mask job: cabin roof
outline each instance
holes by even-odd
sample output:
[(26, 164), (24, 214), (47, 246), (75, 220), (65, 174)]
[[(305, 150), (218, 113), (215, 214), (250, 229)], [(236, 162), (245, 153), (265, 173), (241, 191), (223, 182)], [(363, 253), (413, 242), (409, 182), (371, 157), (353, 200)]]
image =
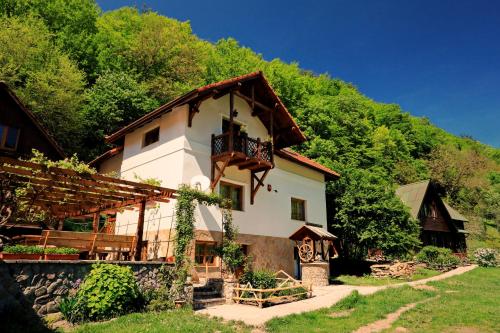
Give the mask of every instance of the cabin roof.
[[(411, 216), (416, 219), (418, 218), (418, 214), (423, 203), (425, 196), (430, 185), (430, 180), (426, 180), (422, 181), (400, 186), (396, 191), (396, 195), (400, 198), (402, 202), (410, 208)], [(442, 200), (443, 204), (449, 215), (452, 220), (463, 221), (468, 221), (465, 217)]]
[(40, 122), (34, 114), (24, 105), (13, 91), (4, 81), (0, 81), (0, 89), (4, 90), (11, 98), (16, 105), (17, 105), (19, 110), (24, 113), (41, 133), (48, 141), (49, 143), (54, 149), (57, 153), (61, 159), (65, 157), (65, 154), (63, 150), (59, 145), (55, 139), (54, 139)]
[(88, 165), (93, 167), (97, 166), (104, 161), (112, 157), (117, 155), (124, 150), (124, 146), (117, 146), (119, 147), (114, 147), (100, 155), (93, 160), (88, 163)]
[(270, 124), (270, 114), (264, 109), (269, 108), (275, 110), (273, 125), (276, 147), (281, 148), (292, 146), (304, 142), (306, 138), (283, 103), (272, 88), (262, 72), (258, 71), (207, 85), (193, 90), (163, 105), (110, 135), (105, 138), (108, 143), (116, 142), (127, 134), (139, 127), (171, 111), (175, 107), (186, 104), (195, 105), (208, 98), (214, 97), (216, 95), (221, 96), (231, 91), (237, 89), (236, 95), (245, 99), (250, 105), (252, 98), (252, 88), (254, 93), (254, 110), (255, 114), (269, 130)]
[(317, 227), (309, 225), (303, 225), (294, 232), (288, 239), (295, 240), (302, 240), (305, 236), (309, 237), (314, 240), (333, 240), (337, 239), (337, 237), (321, 227)]
[(327, 178), (334, 179), (338, 179), (340, 176), (340, 174), (333, 170), (324, 166), (317, 162), (295, 152), (288, 149), (281, 149), (275, 151), (277, 156), (302, 165), (323, 173)]

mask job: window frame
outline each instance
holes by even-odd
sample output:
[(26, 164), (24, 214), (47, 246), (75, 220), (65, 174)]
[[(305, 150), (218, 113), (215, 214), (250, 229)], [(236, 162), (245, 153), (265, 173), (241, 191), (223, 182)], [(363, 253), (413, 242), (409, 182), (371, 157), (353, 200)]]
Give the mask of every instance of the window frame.
[[(217, 245), (217, 242), (205, 241), (195, 241), (194, 262), (196, 266), (202, 266), (217, 267), (218, 265), (218, 257), (215, 252), (215, 249)], [(201, 246), (203, 248), (203, 252), (200, 257), (204, 258), (200, 264), (197, 260), (198, 256), (197, 249), (198, 246)], [(209, 256), (213, 256), (213, 262), (211, 263), (207, 262), (207, 257)], [(207, 250), (210, 246), (214, 249), (213, 253), (211, 253)]]
[[(21, 130), (20, 128), (9, 126), (2, 124), (0, 124), (0, 128), (1, 126), (3, 128), (3, 132), (1, 137), (0, 138), (0, 149), (10, 151), (16, 151), (18, 146)], [(14, 129), (17, 130), (17, 134), (14, 146), (13, 148), (5, 146), (7, 140), (8, 134), (10, 129)]]
[[(144, 148), (152, 145), (159, 141), (160, 137), (160, 126), (157, 126), (153, 128), (144, 132), (142, 139), (142, 148)], [(152, 142), (147, 144), (146, 141), (146, 139), (147, 135), (155, 131), (156, 131), (157, 131), (157, 138), (156, 140)]]
[[(227, 186), (231, 188), (231, 189), (235, 189), (236, 188), (240, 190), (239, 194), (239, 198), (240, 206), (239, 208), (232, 207), (232, 210), (240, 211), (244, 211), (244, 189), (245, 189), (244, 185), (233, 183), (223, 180), (221, 180), (219, 184), (219, 195), (221, 195), (221, 187), (223, 186)], [(232, 195), (230, 195), (231, 199)]]
[[(306, 214), (306, 205), (307, 201), (304, 199), (299, 198), (295, 197), (291, 197), (290, 202), (290, 216), (292, 220), (298, 221), (305, 222), (307, 217)], [(302, 214), (302, 216), (294, 216), (293, 206), (293, 202), (295, 201), (298, 202), (302, 204), (302, 210), (301, 208)]]

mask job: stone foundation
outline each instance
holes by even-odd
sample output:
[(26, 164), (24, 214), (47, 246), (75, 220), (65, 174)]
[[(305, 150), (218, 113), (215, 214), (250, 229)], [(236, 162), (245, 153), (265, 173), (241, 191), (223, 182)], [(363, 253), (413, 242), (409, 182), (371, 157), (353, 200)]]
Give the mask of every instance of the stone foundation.
[(314, 286), (325, 286), (329, 285), (329, 263), (325, 262), (314, 262), (312, 263), (301, 263), (302, 275), (302, 282), (306, 284), (311, 284)]
[[(0, 318), (13, 311), (26, 311), (30, 309), (41, 317), (51, 313), (59, 312), (59, 302), (69, 294), (74, 292), (90, 271), (92, 265), (97, 261), (40, 261), (18, 260), (8, 260), (0, 263)], [(139, 285), (157, 280), (157, 275), (162, 263), (140, 262), (107, 262), (131, 267)], [(192, 296), (192, 292), (187, 285), (186, 294)]]
[(226, 304), (231, 304), (233, 303), (234, 289), (238, 282), (238, 280), (234, 279), (224, 279), (223, 290), (223, 296), (226, 300)]

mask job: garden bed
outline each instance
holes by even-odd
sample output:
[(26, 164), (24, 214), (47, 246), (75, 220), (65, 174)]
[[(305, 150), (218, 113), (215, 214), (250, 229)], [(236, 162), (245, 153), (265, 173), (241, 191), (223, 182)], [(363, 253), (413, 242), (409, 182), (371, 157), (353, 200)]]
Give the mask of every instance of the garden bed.
[(235, 296), (232, 299), (237, 303), (244, 303), (256, 305), (260, 307), (281, 303), (295, 301), (311, 297), (312, 295), (312, 285), (306, 285), (292, 277), (283, 271), (280, 271), (275, 274), (275, 278), (277, 286), (273, 288), (254, 288), (250, 282), (242, 285), (238, 284), (234, 289)]

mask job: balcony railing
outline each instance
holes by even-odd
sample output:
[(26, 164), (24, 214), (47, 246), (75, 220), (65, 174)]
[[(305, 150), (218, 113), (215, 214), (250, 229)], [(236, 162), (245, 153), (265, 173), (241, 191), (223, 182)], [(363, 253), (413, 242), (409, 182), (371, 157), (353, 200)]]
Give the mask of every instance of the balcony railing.
[(233, 134), (232, 141), (229, 133), (227, 132), (220, 135), (212, 135), (211, 147), (212, 151), (212, 157), (222, 156), (233, 153), (239, 153), (250, 159), (254, 159), (271, 163), (273, 163), (273, 159), (272, 142), (262, 141), (259, 138), (255, 139), (250, 137), (245, 133), (240, 132)]

